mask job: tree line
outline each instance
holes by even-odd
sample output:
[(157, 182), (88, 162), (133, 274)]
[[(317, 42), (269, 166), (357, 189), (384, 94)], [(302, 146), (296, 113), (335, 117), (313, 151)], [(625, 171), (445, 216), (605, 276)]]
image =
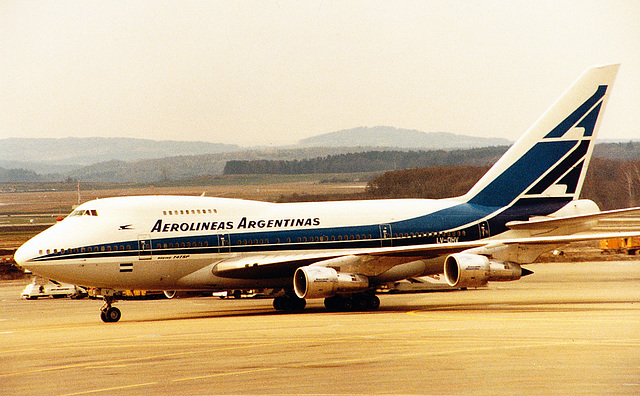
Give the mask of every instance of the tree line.
[[(279, 197), (281, 202), (370, 199), (401, 198), (421, 198), (438, 199), (459, 196), (465, 194), (488, 170), (490, 166), (447, 166), (443, 167), (428, 167), (393, 171), (389, 171), (369, 181), (364, 192), (352, 194), (304, 195), (296, 194)], [(593, 200), (603, 210), (636, 206), (640, 206), (640, 160), (615, 160), (600, 158), (592, 158), (590, 167), (587, 173), (582, 191), (581, 198)]]
[(478, 166), (487, 165), (493, 163), (507, 150), (507, 146), (481, 148), (470, 150), (455, 150), (449, 151), (441, 150), (419, 151), (374, 151), (342, 154), (299, 160), (233, 160), (226, 163), (223, 173), (227, 175), (248, 174), (307, 174), (340, 173), (375, 172), (433, 166), (471, 165)]

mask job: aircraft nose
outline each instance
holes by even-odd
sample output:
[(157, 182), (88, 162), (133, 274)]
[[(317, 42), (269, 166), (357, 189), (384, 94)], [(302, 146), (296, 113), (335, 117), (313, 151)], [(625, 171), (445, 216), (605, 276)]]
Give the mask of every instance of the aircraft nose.
[(28, 261), (34, 257), (32, 250), (29, 245), (29, 241), (17, 249), (14, 255), (14, 259), (20, 266), (25, 267)]

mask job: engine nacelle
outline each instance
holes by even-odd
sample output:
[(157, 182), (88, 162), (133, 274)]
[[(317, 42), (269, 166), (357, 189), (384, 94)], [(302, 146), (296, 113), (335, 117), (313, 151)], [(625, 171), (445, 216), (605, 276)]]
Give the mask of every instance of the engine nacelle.
[(333, 296), (339, 293), (351, 293), (363, 291), (369, 288), (369, 279), (364, 275), (340, 273), (333, 268), (316, 266), (299, 267), (294, 274), (294, 291), (299, 298), (324, 298)]
[(511, 281), (520, 279), (523, 276), (531, 274), (532, 272), (522, 268), (517, 264), (509, 262), (491, 261), (488, 257), (474, 254), (458, 253), (447, 257), (444, 264), (444, 272), (447, 283), (451, 286), (460, 288), (469, 287), (478, 287), (486, 285), (490, 281)]

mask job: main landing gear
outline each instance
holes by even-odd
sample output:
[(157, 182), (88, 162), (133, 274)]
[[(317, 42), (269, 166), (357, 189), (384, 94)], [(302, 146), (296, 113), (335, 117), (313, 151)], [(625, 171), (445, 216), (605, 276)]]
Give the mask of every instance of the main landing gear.
[(379, 308), (380, 304), (380, 300), (374, 293), (354, 293), (356, 294), (341, 295), (337, 295), (330, 297), (324, 299), (324, 304), (327, 309), (331, 311), (360, 311), (375, 310)]
[(112, 294), (109, 295), (105, 293), (103, 298), (105, 303), (101, 309), (101, 313), (100, 315), (103, 322), (110, 323), (116, 322), (120, 320), (121, 316), (121, 311), (117, 308), (111, 306), (116, 300)]
[[(355, 294), (337, 295), (331, 297), (325, 298), (324, 303), (325, 307), (331, 311), (369, 311), (378, 309), (380, 305), (380, 299), (373, 293), (353, 293)], [(294, 295), (287, 294), (287, 295), (274, 298), (273, 305), (276, 310), (283, 311), (302, 311), (306, 305), (306, 300), (299, 298)]]
[(306, 305), (306, 300), (298, 297), (292, 294), (286, 294), (285, 296), (279, 296), (274, 298), (273, 305), (276, 310), (283, 311), (303, 311)]

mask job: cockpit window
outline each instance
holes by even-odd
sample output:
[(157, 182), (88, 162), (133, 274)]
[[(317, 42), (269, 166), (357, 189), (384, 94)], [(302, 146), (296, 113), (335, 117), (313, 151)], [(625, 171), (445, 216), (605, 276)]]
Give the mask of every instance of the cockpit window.
[(69, 217), (84, 216), (98, 216), (97, 211), (98, 210), (74, 210), (69, 216)]

